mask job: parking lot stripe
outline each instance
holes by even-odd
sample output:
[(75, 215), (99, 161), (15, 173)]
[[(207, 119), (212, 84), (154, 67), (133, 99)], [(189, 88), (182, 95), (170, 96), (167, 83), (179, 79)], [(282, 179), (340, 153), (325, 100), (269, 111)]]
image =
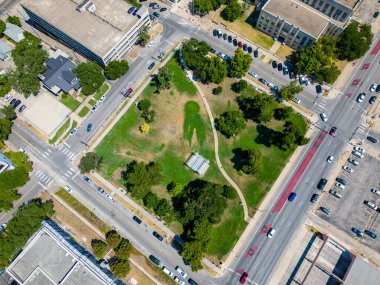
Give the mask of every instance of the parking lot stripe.
[(43, 154), (40, 154), (45, 158), (47, 158), (47, 156)]
[(45, 184), (47, 181), (47, 179), (48, 181), (50, 177), (48, 176), (47, 175), (43, 181)]
[(48, 187), (51, 183), (52, 185), (53, 180), (52, 178), (49, 183), (47, 185)]
[(48, 156), (49, 156), (50, 153), (49, 153), (45, 151), (44, 154)]
[(39, 169), (35, 174), (38, 178), (38, 175), (42, 174), (41, 173), (41, 171)]
[(52, 180), (52, 178), (48, 179), (45, 183), (46, 184), (50, 183)]

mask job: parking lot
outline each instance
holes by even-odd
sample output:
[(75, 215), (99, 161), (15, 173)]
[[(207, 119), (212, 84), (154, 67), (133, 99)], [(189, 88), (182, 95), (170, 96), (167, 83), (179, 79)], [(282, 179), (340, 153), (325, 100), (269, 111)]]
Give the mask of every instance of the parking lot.
[[(354, 170), (351, 174), (342, 169), (342, 165), (339, 165), (340, 171), (338, 177), (342, 178), (348, 182), (344, 190), (336, 187), (334, 182), (333, 188), (325, 189), (321, 200), (316, 209), (316, 214), (333, 225), (337, 228), (345, 231), (349, 235), (359, 239), (363, 243), (371, 248), (380, 252), (380, 238), (374, 239), (364, 233), (364, 237), (356, 237), (356, 235), (352, 230), (354, 227), (363, 232), (367, 229), (379, 236), (380, 221), (379, 212), (375, 211), (363, 203), (367, 201), (373, 202), (376, 206), (380, 204), (380, 197), (371, 192), (372, 188), (380, 189), (380, 176), (376, 175), (380, 172), (380, 162), (375, 158), (367, 154), (361, 159), (351, 155), (349, 156), (359, 162), (359, 166), (355, 166), (346, 160), (345, 164)], [(328, 190), (335, 190), (343, 195), (340, 199), (330, 194)], [(331, 213), (329, 216), (318, 209), (325, 206)], [(336, 178), (331, 176), (331, 180)]]

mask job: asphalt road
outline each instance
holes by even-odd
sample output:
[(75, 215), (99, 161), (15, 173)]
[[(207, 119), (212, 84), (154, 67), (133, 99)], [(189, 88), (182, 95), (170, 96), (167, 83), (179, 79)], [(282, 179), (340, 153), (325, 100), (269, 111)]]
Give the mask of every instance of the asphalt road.
[[(335, 163), (329, 164), (325, 161), (330, 154), (338, 158), (345, 144), (349, 143), (358, 136), (357, 128), (365, 119), (365, 113), (369, 106), (368, 101), (370, 84), (380, 81), (379, 65), (380, 53), (373, 54), (369, 53), (359, 62), (353, 77), (346, 87), (335, 108), (328, 116), (330, 121), (324, 123), (320, 120), (316, 126), (322, 130), (318, 134), (328, 131), (333, 125), (338, 128), (336, 138), (327, 134), (321, 142), (315, 155), (305, 169), (296, 171), (289, 177), (289, 181), (285, 184), (280, 199), (286, 199), (289, 193), (286, 193), (290, 185), (299, 179), (292, 191), (298, 193), (295, 202), (285, 202), (282, 209), (278, 212), (278, 205), (274, 205), (268, 212), (261, 225), (260, 230), (256, 232), (250, 243), (240, 254), (240, 260), (233, 269), (234, 272), (226, 284), (237, 284), (241, 274), (245, 271), (249, 274), (249, 284), (266, 284), (269, 280), (272, 272), (290, 240), (296, 233), (299, 225), (303, 222), (310, 207), (309, 201), (312, 193), (316, 192), (316, 186), (321, 177), (328, 177)], [(356, 103), (356, 97), (361, 91), (368, 94), (365, 103)], [(270, 240), (265, 233), (272, 227), (276, 229), (276, 235)], [(304, 159), (309, 159), (306, 154), (299, 162), (301, 166)], [(380, 37), (376, 36), (374, 42), (375, 46), (378, 42)], [(254, 254), (248, 255), (249, 248), (253, 249)], [(368, 68), (363, 68), (363, 64), (371, 63)], [(308, 151), (313, 147), (311, 142)]]

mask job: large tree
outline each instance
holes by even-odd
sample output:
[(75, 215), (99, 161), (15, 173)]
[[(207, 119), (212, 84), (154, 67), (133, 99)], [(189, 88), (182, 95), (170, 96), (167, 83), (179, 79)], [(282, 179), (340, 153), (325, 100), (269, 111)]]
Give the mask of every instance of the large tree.
[(274, 112), (278, 104), (275, 101), (272, 97), (265, 93), (260, 93), (254, 90), (253, 93), (248, 95), (242, 95), (237, 98), (237, 101), (240, 109), (243, 111), (245, 118), (253, 120), (259, 123), (267, 122), (271, 120), (274, 114)]
[(204, 41), (199, 41), (195, 39), (192, 38), (184, 43), (181, 49), (181, 51), (182, 57), (186, 64), (190, 69), (197, 69), (202, 66), (204, 65), (205, 57), (208, 53), (211, 47)]
[(158, 72), (154, 76), (154, 81), (156, 86), (157, 92), (161, 92), (159, 91), (164, 90), (170, 89), (171, 85), (171, 81), (173, 77), (173, 75), (170, 71), (167, 66), (162, 66), (164, 67), (159, 68)]
[(341, 34), (338, 38), (337, 45), (337, 52), (340, 59), (349, 61), (357, 59), (363, 56), (369, 49), (374, 36), (371, 30), (371, 24), (361, 24), (357, 22), (351, 22)]
[(17, 118), (16, 111), (15, 113), (14, 106), (12, 105), (8, 105), (4, 107), (0, 110), (3, 114), (4, 114), (5, 118), (12, 121)]
[(126, 239), (122, 239), (118, 246), (114, 249), (115, 253), (116, 256), (121, 259), (128, 259), (130, 256), (130, 252), (131, 254), (132, 247), (131, 243), (127, 240)]
[(118, 232), (116, 230), (112, 230), (112, 231), (107, 232), (105, 236), (106, 236), (106, 240), (108, 245), (113, 248), (116, 248), (120, 243), (122, 239)]
[(145, 47), (149, 40), (150, 40), (150, 36), (148, 32), (149, 31), (149, 27), (146, 25), (142, 27), (139, 32), (138, 41), (137, 41), (141, 46)]
[(3, 141), (7, 139), (9, 134), (11, 133), (12, 121), (6, 118), (0, 118), (0, 141)]
[(6, 95), (10, 90), (11, 88), (10, 83), (6, 75), (0, 75), (0, 97), (2, 97)]
[(110, 270), (116, 278), (123, 279), (124, 279), (129, 272), (130, 270), (130, 265), (128, 260), (116, 258), (109, 263), (110, 269)]
[(255, 148), (251, 148), (249, 149), (241, 151), (243, 152), (242, 157), (243, 161), (242, 162), (243, 166), (242, 167), (242, 171), (247, 174), (260, 174), (262, 171), (263, 164), (263, 159), (261, 151)]
[(107, 251), (107, 244), (101, 240), (95, 239), (91, 241), (91, 245), (93, 250), (94, 256), (98, 259), (102, 259), (105, 255)]
[(84, 63), (80, 63), (74, 70), (74, 72), (78, 77), (80, 81), (80, 84), (82, 88), (82, 93), (85, 95), (90, 95), (94, 93), (98, 90), (105, 80), (105, 76), (103, 74), (102, 68), (96, 63), (92, 61), (91, 61)]
[(205, 83), (214, 83), (218, 84), (222, 82), (227, 75), (227, 65), (226, 61), (222, 61), (219, 57), (215, 57), (209, 58), (205, 57), (203, 61), (198, 67), (197, 70), (197, 74), (200, 80)]
[(296, 94), (297, 94), (303, 91), (304, 88), (302, 86), (298, 85), (296, 80), (293, 81), (292, 81), (287, 85), (283, 85), (281, 88), (280, 97), (285, 100), (290, 100), (294, 98)]
[(0, 34), (1, 34), (5, 31), (6, 27), (6, 25), (4, 21), (2, 20), (0, 20)]
[(249, 54), (245, 54), (241, 48), (237, 48), (234, 55), (231, 60), (230, 65), (230, 76), (233, 77), (241, 77), (248, 71), (250, 66), (252, 62), (252, 58)]
[(109, 79), (114, 80), (118, 79), (119, 78), (128, 72), (129, 68), (129, 65), (127, 61), (125, 60), (119, 60), (121, 61), (113, 60), (115, 61), (110, 61), (105, 68), (105, 74)]
[(21, 27), (21, 20), (16, 16), (8, 16), (7, 20), (6, 21), (10, 23), (18, 26)]
[(221, 15), (225, 20), (232, 22), (239, 18), (241, 16), (242, 12), (242, 8), (240, 4), (237, 0), (230, 0), (228, 4), (222, 12)]
[(218, 131), (219, 131), (228, 138), (233, 137), (240, 133), (246, 127), (246, 123), (242, 112), (238, 110), (231, 110), (233, 111), (228, 111), (222, 114), (220, 117), (215, 120), (215, 126)]
[(300, 126), (292, 121), (287, 121), (285, 124), (284, 129), (281, 135), (280, 139), (281, 147), (285, 149), (290, 149), (298, 145), (302, 145), (308, 143), (308, 139), (304, 138), (304, 134), (300, 128)]
[(92, 170), (98, 170), (102, 162), (102, 159), (97, 153), (93, 152), (89, 152), (84, 156), (82, 157), (78, 166), (82, 174), (83, 173), (87, 173), (91, 171)]

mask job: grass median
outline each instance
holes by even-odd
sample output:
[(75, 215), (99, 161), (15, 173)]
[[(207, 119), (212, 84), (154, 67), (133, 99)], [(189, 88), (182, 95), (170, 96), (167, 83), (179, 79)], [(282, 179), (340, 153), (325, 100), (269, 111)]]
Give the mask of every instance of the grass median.
[(67, 107), (73, 111), (74, 111), (79, 107), (81, 103), (77, 100), (72, 97), (71, 95), (65, 93), (61, 95), (61, 97), (60, 102), (64, 104)]
[(98, 100), (108, 91), (109, 87), (109, 85), (105, 83), (103, 83), (103, 84), (95, 94), (94, 97), (94, 99)]
[(67, 131), (70, 126), (71, 120), (69, 119), (67, 119), (65, 123), (61, 126), (55, 134), (53, 138), (51, 139), (49, 139), (49, 143), (52, 144), (53, 144)]

